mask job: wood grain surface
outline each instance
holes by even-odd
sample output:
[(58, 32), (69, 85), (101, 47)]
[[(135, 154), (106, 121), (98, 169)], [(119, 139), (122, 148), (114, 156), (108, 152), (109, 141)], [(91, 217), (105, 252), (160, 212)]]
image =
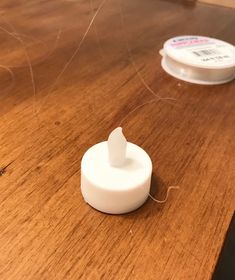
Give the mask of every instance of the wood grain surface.
[(235, 8), (235, 4), (234, 0), (199, 0), (199, 2), (201, 2), (210, 4), (223, 6), (228, 7)]
[[(194, 34), (207, 35), (235, 43), (235, 13), (233, 9), (181, 1), (132, 0), (88, 1), (65, 0), (51, 1), (14, 1), (2, 0), (0, 4), (0, 44), (1, 48), (0, 79), (1, 90), (0, 101), (0, 269), (0, 280), (23, 279), (73, 279), (96, 280), (101, 279), (206, 280), (211, 278), (235, 206), (234, 177), (234, 164), (235, 144), (234, 122), (235, 82), (217, 86), (199, 86), (180, 81), (166, 74), (160, 66), (161, 57), (158, 52), (167, 38), (182, 34)], [(154, 166), (152, 193), (158, 198), (164, 198), (168, 185), (179, 185), (180, 189), (171, 193), (167, 203), (160, 205), (151, 200), (135, 212), (120, 216), (106, 215), (94, 210), (83, 201), (80, 190), (80, 162), (84, 153), (91, 145), (107, 139), (111, 130), (121, 124), (128, 140), (142, 146), (151, 156)], [(83, 36), (90, 24), (90, 29), (82, 43)], [(154, 90), (155, 96), (146, 87), (145, 83)], [(159, 100), (159, 96), (176, 100)]]

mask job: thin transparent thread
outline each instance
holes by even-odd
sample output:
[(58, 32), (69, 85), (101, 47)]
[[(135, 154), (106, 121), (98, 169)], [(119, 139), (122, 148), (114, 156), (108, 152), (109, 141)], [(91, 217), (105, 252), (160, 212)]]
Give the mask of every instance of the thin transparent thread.
[[(40, 124), (39, 117), (35, 112), (36, 112), (36, 88), (34, 74), (31, 61), (28, 53), (27, 48), (23, 40), (20, 35), (12, 24), (8, 22), (4, 19), (4, 20), (12, 30), (13, 32), (8, 31), (6, 28), (0, 27), (0, 31), (1, 30), (6, 33), (10, 36), (17, 40), (21, 45), (23, 49), (26, 59), (26, 63), (27, 63), (30, 75), (31, 85), (32, 83), (33, 95), (33, 113), (36, 118), (38, 125)], [(55, 47), (56, 49), (56, 46), (60, 37), (61, 31), (59, 31), (57, 35)], [(46, 128), (48, 132), (50, 131)], [(53, 48), (52, 53), (54, 50)]]
[[(97, 27), (98, 26), (94, 25), (95, 38), (98, 45), (100, 57), (101, 57), (103, 61), (105, 57), (103, 50), (101, 46), (99, 35), (97, 28)], [(93, 0), (90, 0), (90, 7), (93, 14), (94, 15), (95, 13), (94, 4)]]
[[(78, 54), (81, 47), (91, 28), (97, 16), (107, 0), (103, 0), (98, 7), (91, 20), (89, 24), (78, 45), (78, 46), (64, 66), (62, 70), (56, 78), (54, 83), (53, 84), (49, 93), (46, 97), (44, 101), (44, 104), (48, 98), (52, 93), (54, 90), (56, 86), (56, 85), (73, 60), (77, 54)], [(38, 110), (37, 113), (39, 113), (43, 105), (41, 105)]]
[[(138, 106), (128, 113), (123, 119), (120, 123), (120, 125), (133, 113), (139, 109), (149, 104), (151, 104), (155, 103), (159, 101), (163, 101), (163, 100), (168, 103), (167, 100), (171, 100), (176, 101), (176, 99), (174, 98), (167, 98), (169, 97), (164, 98), (155, 93), (152, 88), (148, 85), (138, 69), (134, 60), (133, 57), (129, 44), (128, 40), (125, 40), (126, 44), (126, 48), (128, 52), (129, 56), (129, 59), (138, 77), (147, 90), (155, 97), (155, 99), (147, 102)], [(154, 198), (150, 193), (148, 194), (151, 199), (156, 202), (160, 204), (163, 204), (167, 202), (169, 195), (170, 191), (174, 189), (179, 189), (179, 186), (169, 186), (168, 188), (167, 186), (167, 191), (165, 199), (161, 200)], [(125, 30), (125, 26), (124, 13), (121, 5), (119, 5), (120, 13), (121, 17), (122, 29)]]
[(150, 193), (148, 194), (151, 199), (156, 202), (160, 204), (166, 203), (168, 199), (169, 195), (169, 192), (170, 194), (171, 190), (176, 189), (174, 190), (179, 189), (179, 186), (169, 186), (167, 189), (167, 190), (166, 194), (165, 199), (161, 200), (157, 199), (150, 194)]
[[(132, 52), (129, 44), (128, 40), (125, 40), (125, 44), (127, 52), (128, 52), (129, 58), (130, 61), (137, 75), (141, 82), (148, 91), (149, 92), (155, 97), (158, 99), (163, 100), (171, 100), (176, 101), (176, 99), (174, 98), (166, 97), (164, 98), (157, 94), (147, 83), (141, 74), (141, 72), (139, 71), (133, 58)], [(120, 15), (120, 19), (122, 27), (122, 30), (125, 30), (125, 24), (124, 13), (121, 4), (119, 6)]]
[[(39, 39), (35, 39), (34, 37), (24, 34), (17, 32), (14, 26), (1, 15), (2, 20), (7, 24), (12, 31), (12, 32), (7, 33), (14, 38), (15, 38), (14, 36), (30, 38), (31, 39), (38, 42), (46, 47), (46, 43), (43, 41)], [(49, 52), (44, 56), (40, 59), (39, 59), (34, 63), (31, 62), (31, 65), (34, 65), (44, 61), (46, 59), (51, 56), (51, 55), (55, 50), (57, 47), (59, 39), (60, 39), (61, 33), (62, 32), (60, 28), (57, 32), (56, 37), (56, 39), (53, 48), (51, 48)], [(23, 65), (18, 66), (12, 65), (8, 65), (8, 67), (15, 68), (20, 68), (25, 66)]]
[[(0, 31), (1, 30), (11, 36), (18, 41), (19, 41), (23, 49), (26, 59), (30, 74), (30, 78), (32, 86), (33, 92), (33, 96), (34, 100), (33, 105), (33, 113), (37, 120), (37, 123), (40, 124), (39, 113), (42, 107), (46, 102), (48, 98), (54, 90), (59, 80), (73, 60), (79, 51), (94, 22), (95, 19), (106, 2), (108, 0), (103, 0), (98, 7), (91, 20), (83, 36), (78, 45), (78, 46), (70, 58), (66, 63), (62, 70), (56, 78), (54, 83), (53, 84), (49, 93), (44, 99), (44, 103), (40, 105), (40, 106), (37, 111), (36, 108), (36, 88), (34, 74), (31, 61), (26, 47), (21, 37), (12, 24), (11, 24), (5, 20), (4, 20), (12, 30), (13, 32), (8, 31), (6, 28), (0, 27)], [(48, 133), (52, 134), (54, 137), (61, 140), (58, 136), (54, 134), (46, 127), (45, 127)], [(57, 35), (55, 48), (60, 37), (61, 31), (62, 30), (60, 30)]]
[[(39, 113), (51, 94), (52, 94), (55, 89), (56, 85), (64, 73), (67, 69), (70, 64), (71, 64), (75, 57), (79, 52), (81, 47), (91, 28), (96, 18), (100, 12), (107, 0), (103, 0), (98, 7), (93, 16), (86, 29), (84, 34), (83, 34), (82, 38), (79, 42), (77, 47), (69, 59), (64, 66), (62, 70), (58, 75), (55, 80), (49, 92), (46, 96), (44, 100), (38, 108), (37, 111), (34, 105), (34, 115), (35, 115), (38, 122), (40, 124)], [(49, 129), (45, 126), (45, 128), (49, 134), (51, 134), (54, 138), (58, 139), (63, 140), (60, 136), (59, 138), (58, 135), (56, 135)]]

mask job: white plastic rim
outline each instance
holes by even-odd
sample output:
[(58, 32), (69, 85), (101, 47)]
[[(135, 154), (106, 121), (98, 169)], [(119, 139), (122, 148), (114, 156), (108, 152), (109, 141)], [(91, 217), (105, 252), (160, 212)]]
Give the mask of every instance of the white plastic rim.
[(164, 70), (169, 74), (181, 80), (193, 83), (200, 84), (211, 85), (227, 83), (235, 78), (235, 47), (232, 45), (223, 41), (207, 37), (199, 36), (178, 36), (180, 37), (175, 37), (166, 41), (164, 45), (164, 49), (159, 52), (163, 56), (161, 64)]
[(164, 56), (161, 62), (162, 67), (167, 73), (176, 78), (187, 82), (204, 85), (212, 85), (223, 84), (232, 81), (235, 77), (235, 73), (233, 69), (217, 70), (203, 69), (199, 69), (195, 67), (179, 64), (178, 66), (174, 66), (178, 64), (173, 60), (171, 60), (168, 56)]

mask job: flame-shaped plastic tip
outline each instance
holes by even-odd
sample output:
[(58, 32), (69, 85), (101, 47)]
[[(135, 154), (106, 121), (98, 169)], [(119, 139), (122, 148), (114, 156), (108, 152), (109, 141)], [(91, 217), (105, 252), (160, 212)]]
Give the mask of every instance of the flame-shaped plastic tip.
[(111, 132), (108, 139), (108, 143), (109, 159), (110, 165), (115, 167), (119, 167), (123, 165), (126, 159), (126, 151), (127, 141), (125, 137), (122, 132), (122, 128), (120, 127), (118, 127)]

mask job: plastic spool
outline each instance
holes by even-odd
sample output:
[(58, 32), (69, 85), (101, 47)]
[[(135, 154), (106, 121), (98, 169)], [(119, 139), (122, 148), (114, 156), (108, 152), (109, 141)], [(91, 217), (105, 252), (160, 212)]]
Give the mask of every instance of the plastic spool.
[(235, 78), (235, 47), (227, 42), (212, 38), (200, 36), (178, 36), (165, 41), (163, 49), (159, 51), (163, 57), (161, 63), (164, 70), (169, 74), (181, 80), (193, 83), (200, 84), (211, 85), (227, 83)]

